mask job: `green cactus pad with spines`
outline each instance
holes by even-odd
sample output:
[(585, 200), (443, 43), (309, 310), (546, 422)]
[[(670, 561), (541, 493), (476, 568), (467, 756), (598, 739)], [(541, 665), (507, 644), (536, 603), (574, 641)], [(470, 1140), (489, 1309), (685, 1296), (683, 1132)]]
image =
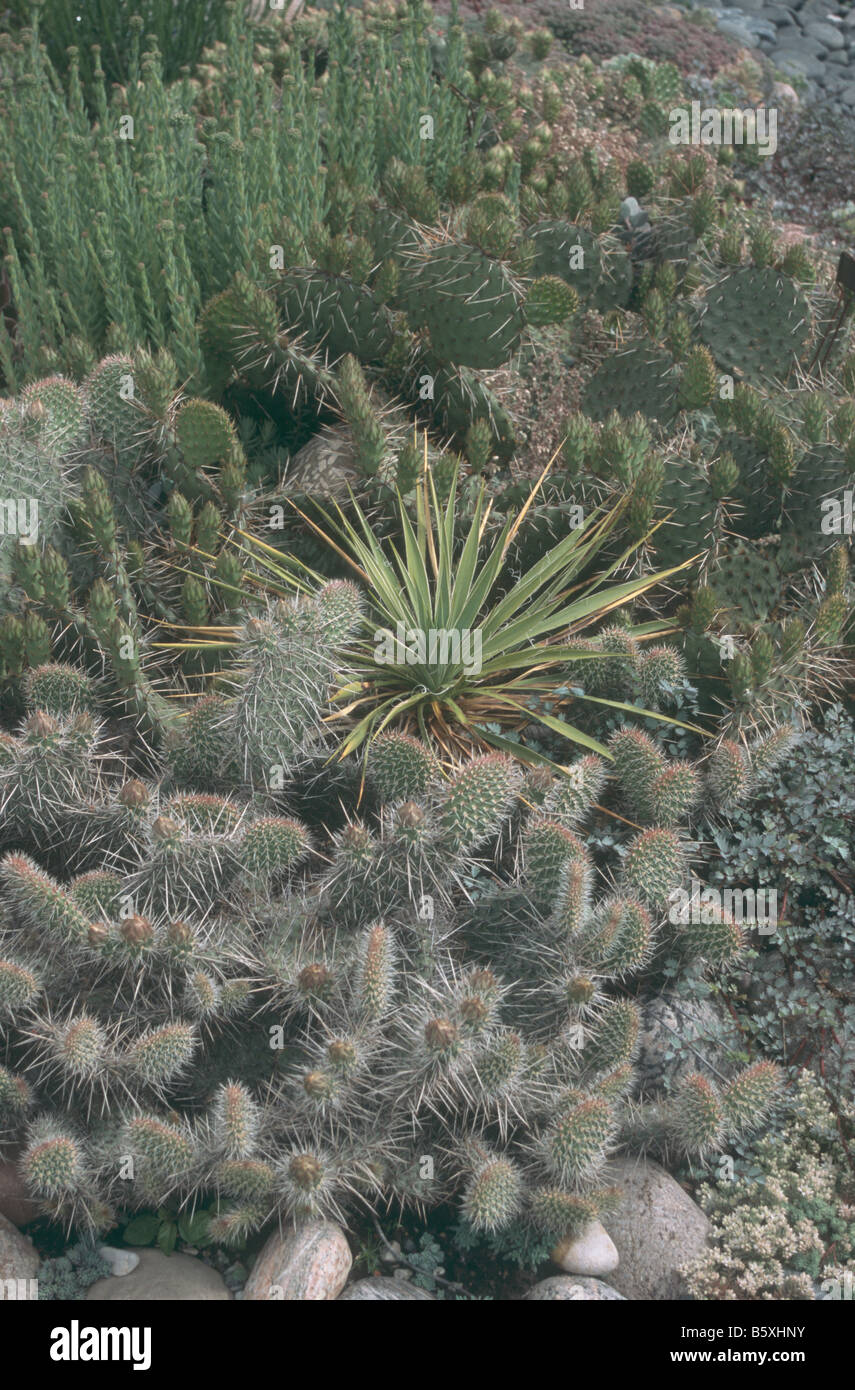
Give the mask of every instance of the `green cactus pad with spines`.
[(276, 288), (284, 325), (305, 334), (309, 342), (333, 359), (349, 353), (366, 362), (380, 362), (391, 346), (392, 334), (386, 310), (370, 289), (344, 276), (327, 274), (316, 270), (299, 270), (281, 278)]
[(72, 381), (59, 375), (31, 383), (19, 396), (19, 406), (26, 431), (32, 426), (37, 438), (52, 452), (70, 452), (84, 443), (87, 432), (86, 398), (83, 390)]
[(432, 350), (443, 363), (480, 368), (495, 368), (506, 362), (518, 345), (524, 328), (523, 295), (501, 262), (491, 260), (475, 248), (448, 243), (415, 259), (407, 278), (407, 313), (412, 325), (427, 330)]
[(87, 377), (85, 387), (90, 420), (96, 436), (119, 451), (134, 451), (139, 440), (145, 436), (147, 425), (147, 416), (136, 387), (136, 371), (134, 359), (127, 355), (113, 354), (102, 359)]
[(707, 293), (700, 323), (700, 335), (723, 371), (736, 371), (753, 382), (774, 378), (786, 379), (810, 338), (810, 314), (807, 301), (790, 279), (771, 268), (741, 267), (723, 279)]
[(583, 395), (583, 409), (595, 420), (604, 420), (611, 410), (617, 410), (624, 418), (640, 413), (651, 419), (667, 424), (676, 413), (678, 383), (670, 353), (650, 343), (644, 342), (605, 359), (588, 382)]

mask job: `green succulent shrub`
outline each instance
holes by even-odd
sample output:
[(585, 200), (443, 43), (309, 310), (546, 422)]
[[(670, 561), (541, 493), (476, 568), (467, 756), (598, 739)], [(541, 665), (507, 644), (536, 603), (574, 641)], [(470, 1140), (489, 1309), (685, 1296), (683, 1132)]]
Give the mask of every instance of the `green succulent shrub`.
[[(177, 77), (182, 67), (194, 64), (205, 46), (224, 36), (227, 7), (215, 4), (212, 0), (192, 0), (178, 8), (163, 0), (120, 0), (116, 3), (99, 0), (95, 5), (75, 6), (72, 0), (37, 0), (33, 3), (13, 0), (8, 9), (17, 27), (33, 25), (54, 66), (61, 72), (69, 66), (68, 48), (76, 48), (83, 80), (90, 82), (99, 68), (109, 83), (127, 82), (133, 70), (132, 57), (128, 51), (128, 33), (154, 35), (160, 52), (165, 56), (165, 77), (170, 81)], [(93, 44), (98, 46), (97, 59), (92, 54)]]

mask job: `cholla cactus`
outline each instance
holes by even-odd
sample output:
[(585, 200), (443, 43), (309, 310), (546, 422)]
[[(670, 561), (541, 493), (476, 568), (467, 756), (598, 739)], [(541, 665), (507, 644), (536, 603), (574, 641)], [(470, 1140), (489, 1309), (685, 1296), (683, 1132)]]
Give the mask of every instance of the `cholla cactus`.
[[(358, 596), (350, 585), (331, 585), (312, 598), (278, 605), (246, 624), (230, 686), (196, 706), (147, 782), (119, 751), (106, 760), (96, 718), (83, 705), (93, 692), (66, 670), (34, 672), (25, 690), (57, 711), (34, 710), (3, 743), (0, 776), (10, 826), (34, 816), (69, 838), (70, 857), (14, 840), (0, 868), (0, 1023), (10, 1044), (0, 1077), (0, 1130), (24, 1139), (22, 1175), (54, 1218), (98, 1230), (109, 1225), (117, 1209), (214, 1200), (216, 1238), (234, 1243), (272, 1219), (321, 1214), (344, 1220), (357, 1205), (458, 1199), (472, 1229), (496, 1237), (512, 1228), (542, 1242), (577, 1230), (614, 1200), (604, 1165), (621, 1132), (640, 1019), (627, 987), (665, 946), (699, 962), (725, 966), (742, 945), (725, 921), (699, 926), (664, 922), (669, 893), (682, 886), (688, 852), (680, 829), (701, 791), (698, 768), (669, 760), (646, 734), (625, 730), (613, 739), (614, 789), (604, 759), (584, 755), (557, 781), (541, 770), (524, 778), (516, 761), (495, 753), (446, 767), (409, 735), (383, 735), (369, 751), (366, 794), (355, 788), (337, 830), (303, 824), (298, 793), (314, 752), (324, 749), (321, 719), (342, 643), (359, 619)], [(718, 1092), (705, 1077), (692, 1082), (657, 1123), (684, 1150), (701, 1151), (765, 1111), (776, 1080), (759, 1066)], [(644, 824), (624, 826), (621, 859), (602, 866), (586, 840), (586, 820), (613, 793)], [(710, 766), (719, 801), (727, 802), (728, 778)], [(615, 637), (615, 649), (636, 663), (635, 649)]]

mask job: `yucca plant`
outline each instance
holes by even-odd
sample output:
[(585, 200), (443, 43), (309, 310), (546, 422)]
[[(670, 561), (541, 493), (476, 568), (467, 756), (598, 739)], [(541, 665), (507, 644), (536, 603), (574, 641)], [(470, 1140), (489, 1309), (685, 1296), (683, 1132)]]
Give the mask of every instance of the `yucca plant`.
[[(348, 674), (333, 691), (331, 726), (340, 729), (339, 757), (368, 747), (378, 733), (390, 727), (417, 732), (450, 755), (488, 744), (525, 762), (558, 765), (544, 754), (515, 740), (520, 730), (533, 721), (560, 738), (611, 758), (608, 748), (564, 716), (576, 698), (637, 714), (637, 708), (621, 701), (573, 693), (562, 673), (574, 662), (595, 659), (576, 639), (580, 633), (678, 571), (671, 569), (617, 583), (608, 582), (635, 548), (631, 547), (591, 578), (590, 567), (618, 523), (622, 505), (593, 513), (587, 524), (563, 537), (506, 591), (503, 587), (507, 554), (542, 484), (548, 464), (519, 513), (491, 535), (487, 529), (491, 506), (481, 488), (461, 544), (456, 513), (456, 470), (447, 501), (441, 502), (428, 463), (414, 494), (414, 520), (399, 494), (397, 520), (401, 541), (381, 543), (367, 515), (353, 496), (348, 511), (336, 504), (334, 514), (317, 505), (314, 519), (300, 512), (311, 529), (345, 561), (366, 587), (367, 610), (360, 635), (350, 650)], [(253, 585), (281, 595), (322, 582), (321, 577), (249, 533), (241, 532), (237, 544), (254, 569)], [(653, 623), (632, 629), (636, 637), (663, 631), (662, 624)], [(206, 641), (230, 643), (231, 631), (205, 633)], [(661, 721), (666, 715), (642, 711)]]

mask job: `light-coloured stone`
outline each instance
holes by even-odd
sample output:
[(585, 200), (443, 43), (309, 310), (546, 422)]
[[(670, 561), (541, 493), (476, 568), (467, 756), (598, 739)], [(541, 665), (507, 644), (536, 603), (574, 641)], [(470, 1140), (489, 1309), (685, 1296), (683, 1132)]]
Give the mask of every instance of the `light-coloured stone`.
[(790, 84), (781, 82), (775, 82), (772, 86), (772, 94), (773, 102), (780, 104), (788, 103), (794, 105), (798, 105), (800, 101), (798, 94)]
[(336, 1301), (436, 1301), (435, 1296), (428, 1291), (406, 1282), (382, 1276), (358, 1280), (346, 1288)]
[(587, 1277), (572, 1277), (563, 1275), (548, 1278), (535, 1285), (524, 1297), (523, 1301), (626, 1301), (623, 1295), (598, 1279)]
[(139, 1263), (134, 1270), (121, 1278), (107, 1277), (91, 1285), (86, 1294), (87, 1301), (225, 1301), (233, 1298), (220, 1275), (202, 1261), (181, 1253), (174, 1253), (168, 1256), (158, 1250), (143, 1249), (139, 1253)]
[(104, 1245), (100, 1245), (97, 1251), (109, 1266), (112, 1277), (123, 1277), (131, 1273), (140, 1263), (139, 1254), (131, 1250)]
[(31, 1241), (10, 1222), (0, 1214), (0, 1300), (4, 1300), (6, 1296), (5, 1281), (28, 1281), (36, 1277), (40, 1262), (39, 1257)]
[(551, 1256), (553, 1263), (570, 1274), (594, 1277), (609, 1276), (619, 1265), (619, 1256), (616, 1246), (601, 1223), (595, 1219), (577, 1236), (564, 1238), (554, 1249)]
[(352, 1257), (346, 1238), (340, 1228), (331, 1222), (315, 1221), (306, 1224), (293, 1231), (273, 1234), (259, 1254), (245, 1287), (244, 1298), (249, 1301), (320, 1301), (336, 1299), (345, 1286), (352, 1264)]
[(0, 1162), (0, 1215), (5, 1216), (15, 1227), (20, 1227), (34, 1220), (38, 1215), (39, 1209), (37, 1201), (31, 1196), (21, 1177), (14, 1156)]
[(698, 1258), (705, 1251), (710, 1222), (701, 1209), (663, 1168), (654, 1162), (629, 1158), (613, 1161), (607, 1181), (622, 1188), (625, 1195), (619, 1206), (605, 1218), (606, 1229), (617, 1247), (620, 1264), (609, 1280), (620, 1293), (632, 1300), (680, 1300), (688, 1297), (684, 1277), (678, 1273), (680, 1267)]

